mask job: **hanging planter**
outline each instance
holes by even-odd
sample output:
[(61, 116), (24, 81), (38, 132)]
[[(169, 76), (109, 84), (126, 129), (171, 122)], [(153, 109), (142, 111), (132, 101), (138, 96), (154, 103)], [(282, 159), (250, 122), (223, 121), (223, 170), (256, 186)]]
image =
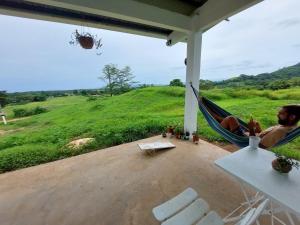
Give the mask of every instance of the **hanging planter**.
[(92, 49), (94, 45), (94, 39), (90, 36), (80, 36), (79, 35), (78, 40), (82, 48), (87, 49)]
[[(103, 46), (103, 45), (100, 38), (99, 40), (97, 37), (97, 35), (93, 35), (87, 32), (83, 32), (79, 33), (77, 29), (72, 35), (71, 37), (71, 41), (69, 42), (71, 45), (75, 45), (79, 44), (82, 48), (86, 49), (90, 49), (94, 48), (98, 50), (99, 49)], [(100, 54), (102, 53), (98, 53), (96, 54)]]

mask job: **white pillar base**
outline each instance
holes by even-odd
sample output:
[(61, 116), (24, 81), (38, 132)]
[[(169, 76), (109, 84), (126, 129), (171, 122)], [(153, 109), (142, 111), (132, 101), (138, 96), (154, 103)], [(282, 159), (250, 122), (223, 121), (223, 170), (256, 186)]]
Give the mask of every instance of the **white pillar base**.
[(200, 74), (201, 54), (202, 36), (202, 32), (193, 32), (188, 35), (187, 50), (187, 57), (186, 80), (185, 104), (184, 124), (184, 128), (185, 132), (189, 132), (191, 133), (197, 130), (197, 124), (198, 104), (197, 100), (190, 86), (191, 81), (193, 85), (198, 91), (199, 85)]

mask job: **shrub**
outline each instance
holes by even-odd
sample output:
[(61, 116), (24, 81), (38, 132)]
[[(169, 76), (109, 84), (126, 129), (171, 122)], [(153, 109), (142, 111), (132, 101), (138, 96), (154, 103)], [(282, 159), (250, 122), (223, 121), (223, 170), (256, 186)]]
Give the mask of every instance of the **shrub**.
[(128, 124), (127, 126), (123, 127), (111, 128), (111, 129), (99, 131), (97, 135), (95, 135), (96, 141), (97, 142), (99, 146), (106, 147), (117, 145), (142, 139), (148, 137), (159, 134), (163, 131), (164, 131), (168, 124), (168, 122), (166, 121), (162, 121), (148, 120), (141, 123), (133, 124)]
[(171, 81), (170, 82), (169, 86), (173, 86), (184, 87), (185, 86), (183, 82), (179, 79), (174, 79)]
[(39, 106), (35, 108), (32, 110), (32, 115), (35, 115), (47, 112), (47, 109), (43, 107), (39, 107)]
[(34, 96), (32, 101), (35, 102), (39, 102), (46, 101), (47, 100), (47, 96), (41, 95), (37, 95), (39, 96)]
[(32, 109), (27, 109), (21, 108), (13, 109), (14, 117), (16, 118), (30, 116), (39, 114), (44, 113), (48, 111), (47, 109), (43, 107), (38, 106)]
[(275, 81), (274, 81), (267, 85), (267, 88), (269, 88), (273, 90), (286, 89), (290, 87), (291, 85), (288, 81), (282, 80), (277, 80)]
[(25, 117), (27, 115), (27, 111), (25, 109), (21, 108), (17, 109), (13, 109), (14, 117)]
[(95, 96), (89, 96), (87, 100), (88, 101), (96, 101), (97, 99), (97, 97)]
[(157, 93), (173, 97), (184, 97), (185, 95), (185, 89), (181, 87), (176, 87), (172, 86), (174, 87), (165, 88), (153, 89), (155, 92), (153, 93)]
[(224, 92), (220, 91), (217, 89), (213, 89), (210, 91), (202, 91), (202, 95), (206, 97), (211, 100), (223, 100), (228, 99), (228, 97)]

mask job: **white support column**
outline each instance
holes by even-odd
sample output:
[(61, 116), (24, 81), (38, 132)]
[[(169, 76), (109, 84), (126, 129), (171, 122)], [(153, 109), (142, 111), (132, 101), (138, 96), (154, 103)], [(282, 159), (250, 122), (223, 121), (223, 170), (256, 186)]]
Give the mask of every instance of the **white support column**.
[(200, 31), (198, 32), (191, 32), (188, 37), (187, 46), (187, 57), (186, 80), (185, 104), (184, 126), (184, 130), (191, 133), (197, 130), (197, 123), (198, 103), (196, 98), (190, 86), (191, 81), (193, 85), (198, 91), (199, 85), (200, 74), (201, 54), (202, 36), (202, 32)]

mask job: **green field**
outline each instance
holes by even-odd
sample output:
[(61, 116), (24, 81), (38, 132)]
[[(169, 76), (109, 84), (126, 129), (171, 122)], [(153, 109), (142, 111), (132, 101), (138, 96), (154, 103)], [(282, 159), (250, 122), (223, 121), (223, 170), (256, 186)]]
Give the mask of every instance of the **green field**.
[[(5, 110), (9, 119), (13, 117), (13, 109), (20, 108), (30, 109), (39, 106), (46, 107), (48, 112), (17, 121), (10, 122), (5, 126), (0, 124), (0, 172), (4, 172), (35, 165), (68, 157), (119, 144), (136, 140), (158, 134), (170, 124), (176, 125), (183, 122), (184, 108), (184, 88), (176, 87), (148, 87), (150, 88), (139, 89), (117, 96), (92, 98), (80, 96), (59, 97), (49, 99), (45, 102), (29, 103), (25, 105), (7, 106)], [(300, 87), (277, 91), (270, 91), (227, 89), (215, 89), (204, 91), (203, 95), (207, 96), (218, 104), (239, 117), (247, 121), (251, 113), (257, 121), (261, 122), (264, 128), (276, 124), (276, 112), (280, 106), (292, 103), (299, 103), (300, 97)], [(210, 141), (224, 141), (224, 139), (214, 132), (199, 113), (199, 126), (201, 136)], [(300, 159), (300, 138), (289, 144), (273, 150)], [(86, 137), (94, 137), (95, 141), (81, 149), (73, 150), (65, 147), (70, 141)]]

